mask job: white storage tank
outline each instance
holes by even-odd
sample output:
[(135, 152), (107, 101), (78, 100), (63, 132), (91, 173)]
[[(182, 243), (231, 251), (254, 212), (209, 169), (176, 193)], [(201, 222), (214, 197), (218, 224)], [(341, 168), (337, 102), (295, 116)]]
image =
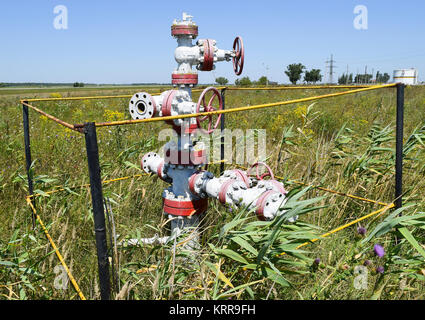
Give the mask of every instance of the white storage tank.
[(418, 73), (416, 69), (412, 68), (410, 69), (404, 69), (394, 70), (394, 82), (397, 83), (403, 83), (407, 85), (413, 85), (418, 84)]

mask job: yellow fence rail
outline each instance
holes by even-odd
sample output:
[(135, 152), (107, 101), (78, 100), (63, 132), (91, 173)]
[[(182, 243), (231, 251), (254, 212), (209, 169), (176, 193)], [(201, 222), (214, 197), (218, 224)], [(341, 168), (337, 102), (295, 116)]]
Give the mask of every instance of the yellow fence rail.
[[(397, 84), (388, 84), (386, 85), (380, 85), (340, 92), (304, 98), (283, 101), (272, 103), (249, 106), (233, 108), (229, 109), (198, 113), (194, 114), (190, 114), (171, 116), (153, 118), (136, 120), (128, 120), (108, 122), (96, 123), (96, 127), (113, 126), (131, 124), (171, 120), (179, 119), (190, 118), (201, 116), (215, 115), (239, 112), (255, 110), (286, 105), (294, 104), (311, 101), (340, 96), (352, 94), (374, 90), (385, 88), (395, 87)], [(83, 127), (83, 125), (73, 125), (76, 127)]]
[(43, 230), (54, 251), (65, 270), (72, 284), (79, 296), (81, 300), (86, 300), (85, 296), (84, 296), (71, 272), (64, 259), (57, 247), (40, 217), (31, 201), (30, 197), (26, 197), (27, 204), (29, 205), (36, 218)]
[[(96, 127), (114, 126), (132, 124), (180, 119), (202, 116), (216, 115), (230, 113), (240, 112), (280, 106), (294, 104), (311, 101), (340, 96), (385, 88), (394, 87), (398, 84), (387, 84), (385, 85), (377, 85), (364, 87), (354, 86), (313, 86), (269, 88), (245, 88), (219, 87), (216, 89), (239, 90), (278, 90), (305, 89), (309, 88), (313, 89), (324, 88), (357, 88), (352, 90), (316, 96), (304, 98), (251, 106), (240, 107), (223, 110), (212, 111), (193, 114), (179, 115), (136, 120), (128, 120), (108, 122), (102, 122), (96, 123)], [(90, 99), (101, 99), (124, 98), (128, 98), (133, 95), (122, 95), (120, 96), (106, 96), (84, 97), (52, 98), (28, 99), (19, 101), (24, 105), (45, 116), (49, 119), (70, 129), (79, 131), (83, 128), (84, 124), (70, 124), (51, 115), (28, 103), (30, 102), (49, 101), (79, 100)], [(201, 89), (195, 89), (193, 92), (201, 91)]]

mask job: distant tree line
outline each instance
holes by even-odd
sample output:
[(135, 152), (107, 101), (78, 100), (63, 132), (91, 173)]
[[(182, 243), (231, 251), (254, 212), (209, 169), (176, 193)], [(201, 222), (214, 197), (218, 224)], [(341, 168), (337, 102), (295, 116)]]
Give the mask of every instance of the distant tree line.
[[(321, 82), (323, 77), (320, 69), (314, 69), (309, 70), (301, 63), (292, 63), (287, 66), (284, 72), (288, 77), (291, 83), (295, 85), (302, 79), (304, 83), (310, 84), (314, 84), (318, 82)], [(378, 83), (387, 83), (391, 77), (387, 72), (383, 74), (378, 71), (374, 80), (372, 74), (358, 74), (354, 76), (351, 74), (344, 74), (338, 78), (338, 84), (367, 84), (375, 82)], [(235, 85), (248, 86), (255, 84), (260, 85), (266, 85), (271, 84), (265, 76), (261, 76), (257, 81), (251, 81), (248, 77), (244, 77), (235, 81)], [(221, 77), (216, 79), (216, 83), (223, 85), (228, 84), (228, 79)]]
[(80, 82), (75, 82), (73, 85), (73, 87), (84, 87), (84, 83)]

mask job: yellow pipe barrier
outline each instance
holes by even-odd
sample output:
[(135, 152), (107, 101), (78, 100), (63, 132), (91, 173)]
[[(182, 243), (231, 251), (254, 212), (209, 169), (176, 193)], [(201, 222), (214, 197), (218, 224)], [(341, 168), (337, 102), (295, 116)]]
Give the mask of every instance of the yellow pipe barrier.
[(21, 103), (25, 101), (30, 102), (39, 102), (60, 101), (70, 101), (81, 100), (102, 99), (125, 98), (130, 98), (133, 96), (131, 95), (116, 95), (114, 96), (97, 96), (77, 97), (56, 98), (42, 98), (24, 99), (20, 100)]
[(41, 226), (47, 238), (55, 252), (62, 265), (66, 271), (71, 282), (80, 297), (81, 300), (86, 300), (85, 296), (84, 296), (79, 287), (75, 279), (71, 273), (67, 265), (58, 249), (55, 244), (43, 222), (40, 217), (37, 213), (30, 199), (30, 197), (26, 197), (27, 204), (29, 205), (33, 212), (36, 217), (37, 220)]
[[(342, 226), (336, 228), (324, 234), (323, 234), (318, 238), (313, 239), (300, 245), (295, 248), (299, 249), (312, 243), (316, 242), (333, 234), (337, 232), (347, 228), (352, 225), (362, 221), (371, 217), (378, 214), (383, 214), (383, 213), (396, 206), (392, 203), (387, 205), (387, 206), (375, 211), (355, 220)], [(281, 253), (275, 256), (278, 257), (282, 256), (286, 254), (286, 251)]]
[[(372, 200), (370, 199), (341, 192), (321, 187), (307, 184), (299, 181), (290, 179), (289, 181), (300, 185), (309, 186), (313, 187), (313, 188), (321, 190), (327, 192), (339, 195), (366, 202), (374, 203), (382, 206), (386, 206), (390, 204), (383, 202), (381, 202), (376, 200)], [(274, 177), (284, 180), (284, 178), (276, 176)]]
[[(102, 181), (102, 184), (108, 184), (114, 182), (125, 180), (132, 178), (144, 176), (146, 176), (149, 174), (135, 174), (137, 175), (123, 177), (107, 180)], [(45, 192), (45, 194), (52, 194), (64, 191), (66, 191), (66, 189), (62, 186), (55, 186), (52, 188), (59, 188), (51, 191)], [(77, 189), (83, 188), (90, 187), (90, 184), (84, 184), (84, 185), (69, 187), (67, 188), (70, 189)], [(40, 194), (35, 194), (33, 195), (29, 195), (28, 198), (34, 198), (32, 197), (43, 196)]]
[(338, 89), (359, 88), (365, 88), (373, 86), (371, 85), (337, 85), (320, 85), (316, 86), (292, 86), (270, 87), (227, 87), (226, 90), (237, 91), (243, 91), (264, 90), (268, 91), (277, 90), (287, 90), (308, 89)]
[[(323, 95), (291, 100), (265, 104), (250, 106), (240, 107), (236, 108), (191, 114), (161, 117), (145, 119), (135, 120), (126, 120), (110, 122), (96, 123), (96, 127), (114, 126), (121, 125), (142, 123), (149, 122), (153, 122), (171, 120), (179, 119), (190, 118), (201, 116), (205, 116), (222, 114), (253, 110), (286, 105), (299, 103), (317, 100), (351, 94), (384, 88), (395, 87), (397, 84), (389, 84), (385, 85), (381, 85), (358, 89)], [(73, 125), (77, 128), (83, 128), (83, 123), (78, 125)]]
[[(242, 107), (201, 113), (153, 118), (137, 120), (127, 120), (110, 122), (96, 123), (96, 127), (112, 126), (150, 122), (162, 121), (195, 117), (237, 112), (259, 109), (298, 103), (345, 95), (366, 91), (397, 86), (394, 84), (388, 84), (386, 85), (382, 85), (370, 86), (359, 89), (352, 90), (324, 95), (292, 100), (266, 104)], [(78, 130), (82, 128), (84, 124), (78, 124), (72, 125), (54, 117), (35, 107), (25, 102), (52, 101), (77, 100), (92, 99), (124, 98), (128, 98), (132, 95), (122, 95), (120, 96), (106, 96), (84, 97), (54, 98), (20, 100), (21, 103), (44, 115), (50, 119), (72, 130)], [(221, 89), (225, 88), (229, 90), (274, 90), (271, 88), (233, 88), (219, 87), (216, 89)], [(351, 88), (354, 86), (340, 86), (338, 88)], [(202, 89), (196, 89), (191, 91), (194, 92), (202, 91)], [(324, 88), (324, 86), (318, 86), (316, 87), (309, 87), (312, 88)], [(286, 87), (289, 88), (300, 88), (298, 87)], [(306, 86), (303, 89), (310, 88)], [(329, 88), (334, 86), (328, 86)]]

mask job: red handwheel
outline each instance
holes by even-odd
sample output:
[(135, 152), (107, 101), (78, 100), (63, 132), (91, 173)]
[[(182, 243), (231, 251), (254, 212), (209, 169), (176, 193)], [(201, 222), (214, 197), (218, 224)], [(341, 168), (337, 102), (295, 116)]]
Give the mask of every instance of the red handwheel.
[(243, 41), (241, 37), (237, 36), (234, 41), (233, 45), (233, 49), (235, 52), (235, 57), (233, 57), (233, 65), (234, 71), (236, 75), (240, 75), (242, 73), (244, 64), (244, 48)]
[[(216, 88), (212, 87), (207, 87), (201, 94), (198, 101), (196, 109), (196, 113), (205, 112), (210, 112), (224, 109), (223, 108), (223, 103), (222, 98), (220, 92)], [(206, 133), (211, 134), (218, 126), (220, 122), (221, 118), (221, 114), (219, 114), (214, 124), (213, 123), (213, 115), (198, 116), (196, 119), (197, 123), (199, 129), (206, 131)], [(201, 127), (201, 123), (208, 119), (208, 126), (207, 131)], [(218, 108), (214, 107), (212, 103), (218, 103)], [(210, 92), (213, 94), (208, 98)], [(201, 106), (203, 107), (203, 111), (201, 111)], [(208, 104), (205, 102), (208, 101)]]
[[(256, 178), (259, 180), (263, 180), (265, 177), (270, 176), (273, 181), (274, 179), (274, 175), (271, 169), (266, 163), (262, 162), (257, 162), (250, 167), (247, 172), (247, 175), (249, 175), (251, 170), (255, 167), (256, 167)], [(260, 177), (259, 172), (259, 167), (260, 165), (264, 166), (267, 170), (268, 172), (263, 173)]]

